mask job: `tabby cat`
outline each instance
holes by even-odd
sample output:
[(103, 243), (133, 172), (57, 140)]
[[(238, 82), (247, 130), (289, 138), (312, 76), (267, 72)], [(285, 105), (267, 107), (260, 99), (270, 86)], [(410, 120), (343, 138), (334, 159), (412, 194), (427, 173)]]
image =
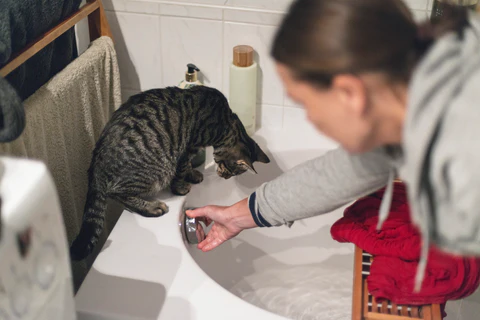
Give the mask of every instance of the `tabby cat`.
[(201, 147), (214, 146), (214, 160), (218, 165), (217, 174), (225, 179), (241, 174), (250, 169), (254, 171), (253, 165), (255, 161), (266, 163), (270, 161), (267, 156), (247, 133), (239, 118), (231, 110), (225, 97), (218, 90), (203, 86), (198, 86), (187, 90), (172, 87), (147, 91), (133, 96), (115, 112), (103, 131), (96, 145), (88, 173), (89, 185), (85, 207), (82, 227), (70, 250), (72, 259), (77, 260), (83, 259), (91, 253), (101, 234), (105, 217), (106, 199), (111, 198), (120, 202), (128, 209), (146, 217), (158, 217), (168, 212), (168, 207), (161, 200), (147, 201), (145, 198), (169, 186), (172, 192), (177, 195), (185, 195), (190, 191), (191, 185), (200, 183), (203, 179), (202, 173), (192, 168), (191, 160)]

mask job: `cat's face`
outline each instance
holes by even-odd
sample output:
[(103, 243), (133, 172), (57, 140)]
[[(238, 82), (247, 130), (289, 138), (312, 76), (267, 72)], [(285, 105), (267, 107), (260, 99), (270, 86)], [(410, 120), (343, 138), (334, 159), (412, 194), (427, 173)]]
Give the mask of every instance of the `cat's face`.
[(268, 157), (261, 149), (253, 139), (248, 138), (249, 141), (239, 142), (232, 148), (220, 148), (215, 150), (214, 155), (214, 159), (218, 166), (217, 173), (221, 178), (227, 179), (242, 174), (248, 170), (252, 171), (256, 173), (253, 164), (255, 162), (269, 163), (270, 161)]

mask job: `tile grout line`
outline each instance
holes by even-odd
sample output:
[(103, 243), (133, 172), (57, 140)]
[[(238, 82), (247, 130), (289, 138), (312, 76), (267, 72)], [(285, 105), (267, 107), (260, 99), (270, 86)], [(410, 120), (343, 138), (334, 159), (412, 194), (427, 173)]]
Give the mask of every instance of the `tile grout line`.
[[(146, 0), (126, 0), (126, 2), (155, 3), (160, 5), (165, 4), (165, 5), (182, 6), (194, 7), (211, 8), (232, 10), (252, 12), (267, 13), (280, 14), (284, 14), (288, 11), (284, 10), (269, 9), (249, 7), (236, 6), (228, 5), (228, 0), (227, 0), (222, 4), (211, 4), (201, 3), (182, 1), (174, 1), (162, 0), (158, 1)], [(416, 9), (410, 6), (407, 7), (411, 10), (424, 10), (428, 11), (433, 0), (427, 0), (425, 9)], [(108, 11), (116, 11), (110, 9)], [(115, 0), (112, 1), (115, 2)]]
[(160, 50), (158, 54), (159, 56), (159, 60), (161, 76), (161, 85), (163, 88), (165, 83), (164, 60), (163, 50), (164, 48), (164, 43), (162, 33), (162, 20), (161, 7), (159, 3), (157, 9), (158, 15), (157, 22), (157, 26), (159, 34), (159, 46), (158, 46)]
[[(126, 0), (128, 2), (137, 2), (155, 3), (159, 4), (159, 8), (163, 4), (167, 5), (180, 6), (194, 7), (209, 8), (213, 8), (225, 10), (241, 11), (248, 12), (262, 13), (279, 14), (284, 15), (287, 11), (271, 9), (256, 8), (235, 6), (227, 5), (228, 1), (229, 0), (225, 0), (225, 3), (223, 5), (219, 5), (200, 3), (191, 2), (171, 1), (156, 1), (142, 0), (138, 1)], [(430, 7), (429, 4), (433, 2), (433, 0), (426, 0), (426, 8), (422, 9), (415, 9), (409, 6), (408, 8), (411, 10), (423, 10), (428, 11)], [(125, 10), (117, 10), (108, 8), (107, 11), (119, 11), (132, 12)]]
[[(155, 1), (156, 3), (170, 5), (197, 7), (210, 8), (223, 9), (243, 11), (256, 12), (267, 13), (284, 14), (287, 12), (285, 11), (270, 9), (255, 8), (245, 7), (239, 7), (235, 6), (227, 5), (228, 0), (224, 5), (216, 5), (200, 3), (169, 1)], [(137, 2), (152, 2), (150, 1), (146, 1), (134, 1)]]
[[(222, 10), (221, 33), (221, 57), (222, 55), (221, 62), (221, 84), (222, 92), (225, 92), (226, 88), (224, 88), (225, 78), (224, 70), (223, 69), (225, 66), (225, 27), (224, 14), (224, 10)], [(226, 2), (229, 0), (225, 0)]]
[(282, 106), (282, 110), (281, 123), (281, 129), (283, 129), (285, 125), (285, 106)]
[(278, 27), (278, 24), (270, 23), (253, 22), (245, 21), (225, 20), (223, 12), (222, 13), (222, 18), (220, 19), (213, 18), (197, 17), (181, 15), (168, 14), (156, 13), (149, 13), (129, 11), (119, 10), (104, 10), (107, 12), (115, 14), (115, 13), (132, 14), (148, 16), (169, 17), (188, 19), (196, 20), (221, 22), (230, 23), (241, 24), (253, 26), (269, 26)]
[[(169, 17), (173, 17), (195, 19), (210, 21), (219, 21), (235, 23), (240, 23), (249, 25), (272, 26), (278, 26), (278, 23), (271, 23), (246, 21), (241, 19), (235, 20), (230, 19), (228, 20), (225, 19), (225, 10), (240, 12), (257, 13), (261, 14), (284, 15), (285, 11), (278, 11), (255, 8), (250, 8), (216, 5), (212, 5), (196, 3), (161, 1), (131, 1), (135, 2), (158, 3), (158, 8), (157, 12), (153, 13), (130, 11), (132, 10), (123, 9), (115, 10), (113, 7), (105, 10), (109, 12), (116, 12), (137, 14), (144, 15), (156, 15)], [(214, 8), (222, 10), (221, 14), (221, 18), (213, 18), (193, 16), (170, 14), (163, 14), (160, 8), (162, 4), (177, 6), (204, 8)], [(428, 16), (429, 3), (427, 0), (427, 8), (422, 10), (420, 9), (414, 9), (410, 8), (411, 11), (424, 12)]]
[(461, 320), (461, 313), (463, 302), (463, 300), (461, 300), (458, 308), (458, 312), (457, 315), (456, 320)]

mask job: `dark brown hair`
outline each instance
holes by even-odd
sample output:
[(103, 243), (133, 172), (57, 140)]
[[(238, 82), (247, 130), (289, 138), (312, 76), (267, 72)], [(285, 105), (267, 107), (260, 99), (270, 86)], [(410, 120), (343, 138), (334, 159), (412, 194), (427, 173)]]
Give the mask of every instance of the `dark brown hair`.
[(276, 61), (286, 65), (293, 70), (297, 77), (324, 86), (329, 86), (334, 75), (343, 73), (384, 72), (391, 80), (408, 82), (415, 64), (437, 38), (452, 30), (460, 31), (467, 23), (466, 10), (458, 9), (448, 10), (440, 21), (430, 22), (417, 26), (407, 6), (400, 0), (297, 0), (292, 5), (276, 35), (272, 50), (272, 55)]

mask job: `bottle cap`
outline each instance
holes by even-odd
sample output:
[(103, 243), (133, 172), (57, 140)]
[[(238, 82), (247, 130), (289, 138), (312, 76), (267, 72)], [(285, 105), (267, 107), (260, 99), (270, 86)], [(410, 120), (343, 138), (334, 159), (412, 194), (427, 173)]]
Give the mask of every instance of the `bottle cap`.
[(254, 64), (254, 50), (251, 46), (245, 45), (240, 45), (233, 48), (233, 63), (235, 66), (242, 67), (248, 67)]

